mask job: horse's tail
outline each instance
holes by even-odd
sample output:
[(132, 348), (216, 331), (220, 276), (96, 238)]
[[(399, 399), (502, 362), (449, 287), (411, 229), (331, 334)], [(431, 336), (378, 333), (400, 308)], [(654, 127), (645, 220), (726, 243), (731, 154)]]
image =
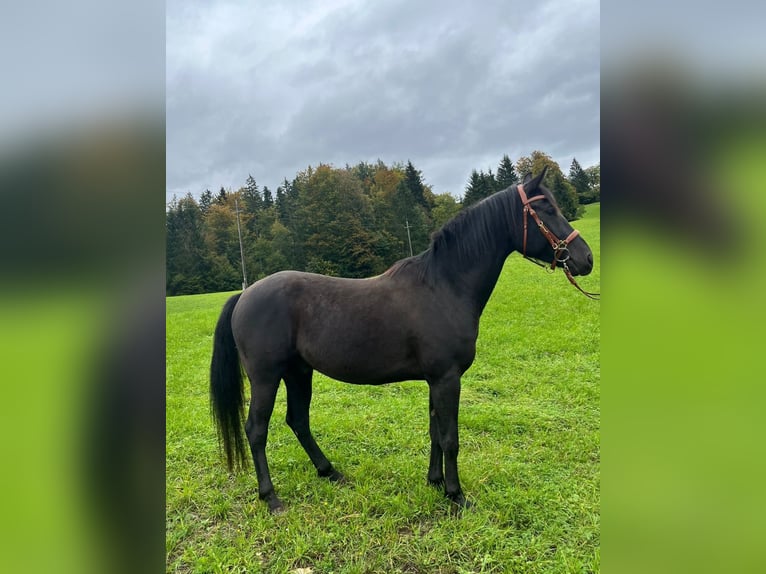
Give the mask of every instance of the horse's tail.
[(225, 304), (215, 329), (210, 374), (210, 397), (212, 414), (217, 427), (219, 441), (225, 453), (228, 467), (231, 472), (246, 465), (245, 441), (243, 436), (244, 404), (242, 373), (238, 353), (232, 331), (231, 320), (234, 308), (242, 294), (237, 294), (229, 299)]

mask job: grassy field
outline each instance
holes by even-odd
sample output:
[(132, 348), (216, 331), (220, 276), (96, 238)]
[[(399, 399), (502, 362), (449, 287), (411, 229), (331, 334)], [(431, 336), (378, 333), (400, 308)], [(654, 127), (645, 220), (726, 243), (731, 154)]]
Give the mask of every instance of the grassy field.
[[(168, 572), (293, 572), (299, 573), (382, 572), (598, 572), (600, 567), (599, 480), (599, 304), (584, 297), (558, 272), (552, 276), (514, 254), (510, 258), (482, 318), (475, 363), (464, 376), (459, 423), (461, 447), (459, 462), (463, 489), (476, 508), (455, 515), (444, 495), (426, 484), (429, 448), (427, 384), (410, 382), (378, 387), (360, 387), (340, 383), (315, 373), (311, 425), (318, 443), (350, 483), (337, 486), (317, 477), (312, 465), (285, 423), (284, 385), (280, 389), (270, 428), (268, 454), (274, 484), (288, 511), (273, 517), (258, 499), (255, 473), (230, 476), (221, 460), (208, 404), (208, 373), (214, 326), (228, 293), (175, 297), (167, 299), (167, 420), (166, 547)], [(577, 226), (593, 249), (597, 268), (580, 282), (586, 290), (599, 291), (599, 204), (591, 205)]]

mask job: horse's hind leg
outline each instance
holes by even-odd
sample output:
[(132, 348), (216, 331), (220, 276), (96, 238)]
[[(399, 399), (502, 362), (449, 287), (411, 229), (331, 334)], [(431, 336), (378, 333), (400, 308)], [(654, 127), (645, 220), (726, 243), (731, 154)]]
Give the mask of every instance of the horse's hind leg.
[(312, 395), (312, 377), (313, 369), (302, 362), (292, 366), (284, 376), (287, 392), (287, 408), (286, 423), (291, 428), (317, 470), (319, 476), (327, 478), (332, 481), (344, 481), (344, 476), (334, 468), (317, 444), (310, 430), (309, 417), (310, 406)]
[(249, 413), (245, 427), (253, 458), (259, 487), (259, 497), (267, 503), (270, 511), (275, 512), (283, 509), (283, 505), (275, 493), (271, 479), (265, 450), (268, 434), (268, 426), (271, 417), (280, 380), (278, 375), (270, 373), (254, 373), (248, 372), (251, 382), (251, 397)]

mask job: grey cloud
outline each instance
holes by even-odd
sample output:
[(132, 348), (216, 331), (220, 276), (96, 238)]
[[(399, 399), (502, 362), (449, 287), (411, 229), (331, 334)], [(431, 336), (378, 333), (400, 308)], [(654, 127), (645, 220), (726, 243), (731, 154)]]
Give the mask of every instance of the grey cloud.
[(573, 155), (586, 165), (598, 160), (599, 66), (598, 3), (590, 0), (582, 2), (506, 2), (460, 3), (446, 9), (444, 3), (391, 3), (329, 2), (301, 8), (282, 3), (279, 8), (216, 8), (206, 4), (168, 5), (168, 193), (198, 193), (206, 187), (239, 187), (250, 172), (262, 184), (273, 186), (308, 165), (326, 161), (338, 165), (381, 159), (387, 162), (412, 160), (437, 193), (448, 191), (460, 195), (472, 168), (494, 168), (504, 152), (514, 157), (542, 148), (567, 169)]

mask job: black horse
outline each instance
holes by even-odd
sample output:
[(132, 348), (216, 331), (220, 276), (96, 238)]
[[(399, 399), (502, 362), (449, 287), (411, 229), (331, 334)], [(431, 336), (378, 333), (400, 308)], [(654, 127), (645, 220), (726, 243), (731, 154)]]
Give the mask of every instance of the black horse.
[[(551, 192), (540, 184), (545, 171), (535, 178), (492, 195), (455, 217), (434, 234), (429, 248), (418, 255), (399, 261), (381, 275), (365, 279), (346, 279), (292, 271), (282, 271), (258, 281), (226, 302), (215, 329), (210, 391), (212, 410), (230, 469), (247, 464), (243, 433), (244, 401), (240, 361), (251, 382), (251, 399), (245, 429), (255, 467), (261, 497), (273, 512), (283, 508), (271, 481), (265, 450), (269, 422), (280, 380), (285, 382), (287, 393), (287, 422), (321, 476), (337, 482), (344, 479), (319, 448), (312, 435), (309, 422), (313, 369), (347, 383), (376, 385), (407, 380), (427, 380), (430, 393), (429, 403), (431, 450), (428, 481), (435, 486), (444, 486), (446, 496), (459, 506), (467, 506), (458, 477), (458, 412), (461, 376), (473, 362), (480, 317), (510, 252), (523, 250), (525, 256), (561, 265), (568, 276), (589, 274), (593, 266), (592, 251), (562, 215)], [(528, 230), (527, 214), (535, 218)]]

